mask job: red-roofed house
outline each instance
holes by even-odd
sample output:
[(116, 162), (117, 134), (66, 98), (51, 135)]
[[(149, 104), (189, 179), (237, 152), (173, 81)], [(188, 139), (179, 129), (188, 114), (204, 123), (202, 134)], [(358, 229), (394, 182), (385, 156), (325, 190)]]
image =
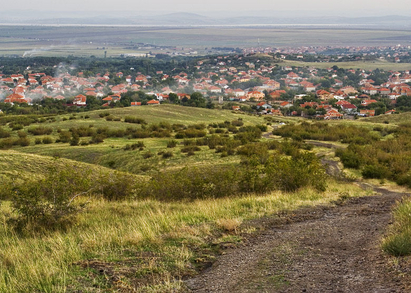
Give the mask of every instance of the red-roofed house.
[(373, 103), (377, 103), (377, 101), (372, 99), (370, 100), (365, 100), (361, 101), (361, 105), (363, 106), (367, 106)]
[(151, 100), (146, 103), (149, 105), (158, 105), (161, 103), (159, 101), (155, 100)]
[(86, 100), (87, 100), (86, 96), (79, 94), (81, 95), (76, 96), (73, 101), (73, 104), (79, 106), (85, 106), (86, 104)]
[(369, 110), (365, 109), (367, 110), (360, 110), (360, 115), (365, 116), (375, 116), (375, 110)]
[(326, 114), (324, 115), (324, 119), (328, 120), (329, 119), (339, 119), (343, 118), (343, 114), (339, 113), (337, 109), (331, 108), (333, 109), (328, 110)]

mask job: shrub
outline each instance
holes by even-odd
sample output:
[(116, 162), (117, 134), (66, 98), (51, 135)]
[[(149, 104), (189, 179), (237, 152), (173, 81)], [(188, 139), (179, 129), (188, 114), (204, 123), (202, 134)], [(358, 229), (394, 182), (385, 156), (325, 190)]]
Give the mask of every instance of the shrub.
[(18, 133), (17, 133), (19, 138), (23, 138), (27, 137), (27, 133), (23, 131), (18, 131)]
[(40, 138), (36, 138), (35, 140), (35, 144), (42, 144), (42, 139)]
[(80, 141), (79, 136), (75, 134), (74, 133), (70, 141), (70, 145), (73, 146), (78, 146)]
[(100, 118), (103, 118), (110, 115), (110, 113), (108, 112), (104, 112), (99, 114)]
[(22, 231), (26, 229), (41, 230), (47, 230), (65, 227), (74, 222), (75, 216), (84, 206), (77, 203), (76, 198), (89, 194), (92, 189), (91, 181), (89, 176), (90, 172), (80, 168), (76, 167), (65, 166), (64, 168), (53, 168), (49, 170), (44, 179), (36, 181), (26, 182), (13, 188), (11, 200), (13, 209), (17, 213), (17, 217), (11, 219), (10, 221), (18, 231)]
[(140, 150), (144, 149), (145, 145), (144, 146), (144, 142), (141, 141), (136, 143), (129, 145), (131, 144), (127, 144), (123, 149), (127, 151), (128, 150), (134, 150), (138, 148)]
[(33, 135), (50, 135), (53, 131), (53, 129), (49, 127), (40, 126), (38, 127), (30, 127), (27, 131)]
[(133, 177), (124, 173), (118, 172), (114, 172), (108, 176), (100, 179), (98, 184), (101, 195), (106, 199), (111, 201), (118, 200), (123, 200), (130, 199), (135, 196), (136, 188), (137, 183)]
[(105, 137), (106, 138), (104, 134), (95, 134), (90, 141), (90, 143), (96, 144), (104, 142)]
[(0, 138), (5, 138), (10, 137), (10, 132), (5, 130), (1, 127), (0, 128)]
[(178, 142), (175, 140), (171, 140), (167, 142), (167, 148), (173, 148), (177, 146)]
[(139, 196), (143, 198), (153, 198), (166, 201), (190, 199), (191, 200), (202, 198), (217, 198), (232, 195), (237, 192), (236, 171), (235, 167), (205, 167), (201, 168), (187, 167), (177, 171), (158, 172), (151, 180), (141, 185), (142, 188), (139, 191)]
[(181, 149), (181, 152), (186, 153), (192, 152), (194, 153), (195, 151), (199, 151), (202, 149), (199, 147), (194, 145), (191, 145), (187, 146)]
[(239, 127), (244, 125), (244, 124), (241, 118), (237, 120), (233, 120), (231, 123), (232, 126), (237, 126)]
[(53, 139), (51, 137), (47, 136), (42, 139), (43, 144), (49, 144), (53, 143)]
[(0, 142), (0, 149), (8, 149), (12, 147), (15, 143), (15, 139), (13, 138), (4, 138), (6, 139), (1, 139)]
[(362, 176), (365, 178), (373, 178), (380, 179), (387, 178), (389, 173), (389, 171), (386, 167), (379, 164), (365, 165), (362, 171)]
[(335, 152), (336, 156), (338, 156), (343, 164), (345, 168), (350, 168), (359, 169), (361, 165), (361, 158), (355, 151), (350, 149), (351, 148), (347, 148), (346, 150), (341, 149), (337, 149)]
[(23, 125), (19, 124), (14, 124), (11, 126), (13, 131), (19, 130), (23, 129)]
[(173, 157), (173, 152), (169, 151), (165, 151), (167, 152), (163, 152), (162, 157), (165, 159)]
[(71, 142), (70, 141), (70, 140), (72, 136), (71, 132), (67, 131), (61, 131), (59, 134), (59, 138), (60, 142), (65, 143)]
[(147, 159), (154, 156), (154, 154), (152, 152), (148, 151), (142, 154), (142, 155), (144, 159)]
[(143, 124), (147, 124), (147, 123), (144, 119), (136, 117), (130, 116), (126, 116), (124, 120), (124, 122), (130, 123)]
[(30, 144), (30, 140), (26, 137), (22, 137), (18, 138), (17, 140), (15, 140), (14, 144), (17, 145), (24, 146), (22, 147), (29, 146)]

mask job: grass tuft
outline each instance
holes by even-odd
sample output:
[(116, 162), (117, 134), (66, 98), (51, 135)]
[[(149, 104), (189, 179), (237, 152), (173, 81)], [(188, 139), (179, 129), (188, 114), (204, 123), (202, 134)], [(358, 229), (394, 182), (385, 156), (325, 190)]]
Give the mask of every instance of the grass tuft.
[(404, 201), (400, 203), (394, 212), (394, 224), (392, 225), (388, 235), (383, 241), (382, 246), (383, 250), (387, 253), (396, 256), (400, 256), (411, 255), (411, 199), (409, 198)]

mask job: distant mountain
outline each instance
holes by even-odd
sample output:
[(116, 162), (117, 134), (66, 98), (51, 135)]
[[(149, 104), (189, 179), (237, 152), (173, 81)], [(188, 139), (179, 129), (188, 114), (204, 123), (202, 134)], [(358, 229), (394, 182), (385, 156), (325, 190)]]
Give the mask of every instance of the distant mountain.
[(252, 15), (234, 16), (229, 16), (225, 17), (220, 14), (217, 16), (206, 16), (194, 13), (183, 12), (155, 15), (148, 13), (141, 12), (137, 13), (129, 12), (114, 12), (109, 14), (101, 12), (57, 12), (11, 11), (8, 13), (4, 13), (0, 23), (13, 24), (45, 24), (49, 25), (53, 24), (68, 25), (78, 24), (85, 25), (131, 25), (154, 26), (191, 26), (232, 25), (236, 26), (247, 25), (329, 25), (383, 28), (411, 28), (411, 17), (395, 15), (367, 17), (318, 16), (302, 15), (300, 12), (293, 16), (288, 12), (283, 16), (281, 12), (273, 12), (271, 17), (264, 13), (265, 16)]

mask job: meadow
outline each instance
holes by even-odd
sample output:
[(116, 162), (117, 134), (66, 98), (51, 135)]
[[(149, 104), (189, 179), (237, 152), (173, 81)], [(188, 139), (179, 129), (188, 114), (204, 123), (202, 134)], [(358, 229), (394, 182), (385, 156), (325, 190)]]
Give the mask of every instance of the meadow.
[[(297, 209), (321, 205), (333, 205), (352, 197), (373, 195), (350, 182), (350, 178), (334, 178), (326, 176), (314, 154), (325, 153), (322, 147), (313, 149), (301, 141), (309, 131), (317, 135), (319, 127), (337, 127), (341, 124), (342, 132), (326, 131), (331, 136), (338, 136), (333, 143), (346, 147), (348, 142), (337, 141), (349, 133), (355, 137), (362, 134), (352, 126), (364, 127), (363, 137), (373, 142), (383, 129), (374, 129), (379, 126), (397, 128), (395, 120), (390, 122), (370, 120), (332, 122), (327, 126), (319, 126), (315, 123), (300, 124), (301, 120), (277, 117), (267, 118), (223, 110), (211, 110), (171, 105), (108, 109), (81, 113), (40, 117), (29, 125), (14, 125), (25, 122), (22, 116), (0, 117), (1, 128), (11, 136), (0, 140), (26, 138), (30, 142), (27, 146), (12, 145), (10, 149), (0, 150), (0, 181), (3, 187), (26, 185), (43, 180), (51, 169), (60, 170), (77, 166), (79, 171), (73, 178), (88, 171), (102, 185), (114, 182), (113, 191), (123, 192), (122, 185), (126, 186), (124, 198), (115, 200), (105, 196), (103, 192), (92, 192), (85, 198), (76, 198), (75, 202), (86, 207), (75, 217), (74, 224), (62, 228), (33, 230), (19, 230), (11, 220), (20, 215), (13, 199), (15, 195), (8, 193), (0, 204), (0, 292), (7, 292), (95, 292), (108, 291), (173, 292), (185, 289), (184, 280), (211, 265), (226, 247), (236, 247), (246, 238), (262, 229), (261, 223), (267, 218), (276, 219)], [(119, 137), (105, 137), (100, 143), (89, 143), (91, 136), (81, 136), (77, 145), (72, 145), (68, 142), (56, 142), (62, 133), (93, 129), (108, 129), (117, 134), (131, 128), (139, 130), (149, 129), (158, 136), (168, 129), (171, 137), (157, 137), (131, 138), (127, 135)], [(290, 180), (294, 185), (300, 178), (313, 174), (315, 182), (308, 182), (292, 191), (270, 186), (272, 182)], [(205, 137), (177, 138), (183, 133), (197, 133), (206, 132)], [(286, 121), (285, 129), (277, 129), (276, 136), (271, 135), (272, 127)], [(273, 175), (275, 164), (291, 172)], [(297, 165), (302, 158), (311, 158), (313, 164)], [(227, 188), (227, 194), (212, 191), (217, 187)], [(288, 128), (293, 129), (294, 138), (286, 138)], [(338, 160), (333, 152), (327, 152), (327, 158)], [(126, 117), (133, 117), (137, 123), (126, 123)], [(188, 147), (195, 151), (189, 155), (183, 149)], [(163, 182), (167, 191), (154, 184)], [(314, 184), (320, 181), (324, 184), (325, 189)], [(172, 192), (174, 197), (166, 198), (164, 194)], [(164, 152), (172, 152), (172, 157), (164, 156)], [(123, 183), (135, 181), (135, 186)], [(328, 140), (319, 136), (312, 139)], [(193, 177), (193, 183), (184, 181)], [(15, 190), (25, 191), (24, 186)], [(214, 147), (211, 138), (216, 139)], [(208, 139), (208, 144), (200, 144)], [(213, 178), (213, 173), (221, 177)], [(226, 144), (218, 145), (220, 140)]]
[[(124, 117), (137, 117), (143, 120), (149, 125), (161, 122), (183, 126), (198, 124), (222, 123), (226, 121), (232, 121), (240, 119), (246, 125), (264, 124), (264, 119), (257, 116), (242, 114), (225, 110), (211, 110), (198, 108), (169, 105), (134, 107), (95, 111), (82, 114), (60, 115), (43, 123), (25, 126), (21, 130), (27, 132), (30, 128), (43, 127), (52, 130), (50, 134), (33, 136), (29, 133), (28, 137), (31, 141), (29, 146), (12, 148), (22, 152), (68, 159), (115, 168), (116, 170), (142, 174), (146, 171), (178, 167), (188, 164), (193, 165), (228, 164), (238, 162), (238, 158), (228, 157), (221, 158), (220, 154), (216, 154), (214, 150), (201, 146), (202, 151), (194, 156), (189, 156), (180, 151), (180, 147), (175, 149), (167, 148), (168, 141), (174, 140), (172, 136), (139, 139), (128, 136), (116, 137), (108, 137), (98, 144), (88, 144), (90, 137), (80, 137), (79, 145), (74, 148), (68, 143), (52, 143), (45, 145), (41, 143), (35, 145), (34, 138), (41, 141), (46, 137), (55, 142), (59, 137), (59, 131), (66, 132), (71, 128), (97, 129), (109, 129), (115, 134), (128, 128), (141, 129), (141, 125), (137, 124), (124, 122)], [(125, 151), (125, 147), (139, 142), (144, 141), (144, 151), (137, 149)], [(156, 154), (163, 151), (173, 151), (173, 156), (165, 160)], [(144, 159), (142, 155), (152, 152), (153, 156)], [(108, 112), (113, 119), (108, 121), (105, 116)], [(13, 131), (12, 136), (17, 137), (17, 131)], [(184, 140), (179, 140), (178, 145), (182, 145)], [(122, 119), (116, 122), (116, 117)], [(10, 127), (3, 128), (11, 131)]]

